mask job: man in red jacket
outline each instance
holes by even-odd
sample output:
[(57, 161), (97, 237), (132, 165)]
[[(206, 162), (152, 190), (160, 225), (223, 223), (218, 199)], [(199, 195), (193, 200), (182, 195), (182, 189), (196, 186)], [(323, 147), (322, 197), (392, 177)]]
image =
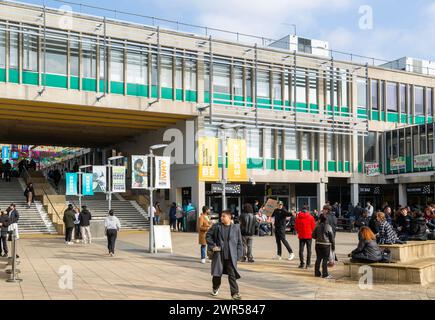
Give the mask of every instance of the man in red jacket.
[(304, 246), (307, 245), (307, 253), (306, 268), (310, 267), (311, 258), (312, 236), (313, 231), (315, 227), (315, 221), (312, 215), (307, 210), (306, 206), (304, 206), (303, 210), (298, 214), (295, 223), (295, 229), (298, 235), (299, 241), (299, 253), (300, 263), (299, 268), (304, 268)]

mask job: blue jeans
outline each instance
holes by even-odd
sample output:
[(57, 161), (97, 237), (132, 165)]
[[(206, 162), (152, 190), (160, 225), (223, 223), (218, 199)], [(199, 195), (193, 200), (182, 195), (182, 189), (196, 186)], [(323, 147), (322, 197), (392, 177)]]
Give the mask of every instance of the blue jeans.
[(201, 245), (201, 259), (205, 259), (206, 257), (206, 245)]
[(153, 223), (154, 225), (158, 225), (160, 222), (160, 216), (154, 216), (154, 220)]

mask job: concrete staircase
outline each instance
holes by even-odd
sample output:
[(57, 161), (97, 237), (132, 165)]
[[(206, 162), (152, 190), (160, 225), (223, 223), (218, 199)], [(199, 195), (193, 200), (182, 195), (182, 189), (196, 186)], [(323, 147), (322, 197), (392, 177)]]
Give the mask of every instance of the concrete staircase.
[(15, 178), (12, 178), (11, 182), (0, 181), (0, 208), (5, 211), (11, 203), (15, 203), (20, 216), (18, 224), (20, 234), (54, 234), (56, 231), (42, 205), (39, 201), (35, 201), (28, 209), (24, 196), (23, 182)]

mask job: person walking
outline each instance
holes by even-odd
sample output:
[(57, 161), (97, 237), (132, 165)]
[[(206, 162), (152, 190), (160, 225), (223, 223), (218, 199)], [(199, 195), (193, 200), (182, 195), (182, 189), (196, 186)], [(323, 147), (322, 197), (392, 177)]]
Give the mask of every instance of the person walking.
[[(324, 213), (319, 217), (319, 222), (315, 228), (313, 232), (312, 237), (316, 241), (315, 248), (316, 253), (315, 272), (315, 276), (330, 279), (333, 277), (329, 275), (327, 266), (329, 258), (331, 251), (335, 251), (335, 243), (334, 234), (331, 226), (327, 222), (327, 218)], [(320, 272), (320, 264), (322, 264), (322, 272)]]
[[(309, 268), (311, 265), (311, 258), (312, 238), (312, 234), (314, 230), (315, 226), (315, 220), (313, 216), (309, 213), (305, 206), (304, 209), (300, 212), (296, 218), (295, 229), (298, 235), (299, 243), (299, 253), (300, 263), (299, 268), (305, 268), (303, 267)], [(305, 245), (307, 248), (307, 255), (306, 264), (304, 264), (304, 249)]]
[(80, 226), (83, 244), (91, 244), (92, 240), (92, 238), (90, 228), (90, 220), (92, 220), (92, 216), (90, 211), (87, 208), (87, 206), (83, 205), (79, 216)]
[(66, 209), (64, 213), (63, 220), (65, 227), (65, 244), (69, 245), (73, 244), (72, 239), (72, 233), (74, 229), (76, 217), (75, 216), (75, 212), (72, 204), (69, 204), (67, 209)]
[(220, 222), (213, 225), (209, 230), (206, 235), (208, 250), (213, 252), (211, 267), (212, 283), (213, 289), (211, 295), (218, 296), (222, 275), (227, 273), (229, 282), (232, 300), (240, 300), (241, 298), (237, 281), (241, 277), (237, 270), (237, 262), (243, 257), (243, 248), (241, 231), (239, 224), (235, 224), (231, 222), (232, 212), (229, 210), (225, 210), (221, 212)]
[(10, 222), (9, 228), (9, 232), (15, 232), (16, 240), (20, 239), (19, 238), (18, 223), (20, 216), (15, 204), (13, 202), (9, 207), (7, 211), (9, 216)]
[(201, 263), (205, 264), (206, 262), (206, 250), (207, 244), (206, 235), (211, 226), (210, 217), (210, 208), (207, 206), (203, 206), (202, 211), (202, 212), (199, 217), (198, 222), (198, 240), (201, 247), (200, 246), (201, 254)]
[(8, 257), (8, 247), (7, 242), (8, 228), (10, 224), (10, 220), (9, 216), (5, 211), (1, 211), (0, 221), (0, 225), (1, 229), (0, 234), (1, 239), (0, 244), (0, 255), (3, 257)]
[(239, 219), (243, 243), (243, 255), (242, 262), (247, 262), (254, 263), (253, 253), (252, 255), (253, 247), (253, 237), (255, 234), (257, 223), (256, 218), (254, 214), (254, 209), (250, 203), (246, 203), (243, 208), (243, 211)]
[(120, 230), (121, 226), (119, 219), (114, 215), (114, 211), (112, 208), (109, 212), (109, 214), (105, 219), (104, 223), (105, 227), (105, 232), (107, 237), (108, 245), (109, 256), (113, 257), (115, 253), (115, 245), (118, 231)]
[(176, 216), (177, 206), (175, 202), (173, 202), (170, 208), (169, 213), (170, 227), (171, 231), (175, 231), (176, 229)]
[(276, 258), (280, 260), (282, 259), (281, 254), (282, 256), (282, 247), (281, 242), (285, 246), (289, 254), (288, 260), (294, 260), (294, 254), (291, 247), (286, 239), (285, 233), (286, 225), (286, 218), (291, 217), (291, 213), (288, 212), (283, 206), (283, 202), (279, 200), (278, 204), (278, 208), (275, 209), (271, 217), (274, 218), (275, 234), (276, 241), (277, 247), (277, 254)]
[(6, 182), (10, 182), (11, 180), (11, 174), (12, 166), (8, 159), (6, 161), (3, 167), (4, 171), (4, 178)]
[(33, 183), (29, 182), (24, 192), (24, 195), (26, 199), (28, 209), (29, 208), (30, 208), (33, 201), (34, 196), (34, 192)]

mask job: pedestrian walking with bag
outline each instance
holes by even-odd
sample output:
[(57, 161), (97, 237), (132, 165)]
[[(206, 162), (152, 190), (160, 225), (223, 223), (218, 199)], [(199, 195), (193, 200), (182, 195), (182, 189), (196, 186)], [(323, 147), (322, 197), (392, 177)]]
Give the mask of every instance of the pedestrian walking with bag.
[(107, 238), (108, 246), (109, 256), (113, 257), (115, 253), (115, 242), (116, 244), (117, 235), (121, 227), (121, 225), (119, 219), (114, 215), (114, 211), (112, 208), (109, 212), (109, 214), (105, 219), (104, 223), (105, 227), (105, 233)]
[[(319, 222), (315, 228), (313, 232), (312, 237), (316, 241), (315, 248), (316, 253), (315, 272), (315, 276), (330, 279), (333, 277), (328, 273), (328, 262), (330, 257), (331, 251), (335, 251), (335, 243), (334, 234), (331, 226), (327, 222), (327, 217), (323, 214), (319, 217)], [(322, 265), (322, 272), (320, 272), (320, 265)]]

